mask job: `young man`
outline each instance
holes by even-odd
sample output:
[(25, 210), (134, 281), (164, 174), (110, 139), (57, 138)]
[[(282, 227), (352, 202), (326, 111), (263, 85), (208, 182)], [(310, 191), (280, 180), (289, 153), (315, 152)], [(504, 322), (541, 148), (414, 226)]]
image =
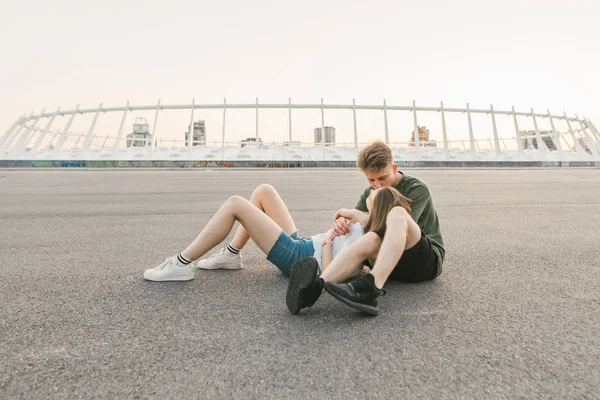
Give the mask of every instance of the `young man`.
[[(369, 187), (364, 191), (354, 209), (339, 209), (334, 217), (334, 234), (339, 235), (348, 234), (350, 224), (364, 221), (368, 216), (367, 203), (371, 190), (383, 187), (393, 187), (404, 196), (412, 200), (410, 214), (400, 207), (395, 207), (389, 212), (386, 222), (387, 227), (383, 237), (367, 234), (337, 256), (320, 276), (316, 260), (310, 258), (299, 260), (292, 269), (286, 299), (289, 310), (295, 315), (302, 308), (313, 306), (324, 289), (337, 299), (350, 306), (373, 315), (378, 315), (377, 298), (385, 293), (382, 288), (388, 279), (414, 283), (434, 279), (440, 275), (445, 254), (438, 218), (428, 186), (418, 178), (403, 174), (394, 162), (391, 149), (381, 141), (377, 141), (361, 149), (358, 155), (357, 165), (368, 181)], [(370, 261), (371, 273), (349, 283), (342, 283), (355, 274), (362, 264)], [(420, 229), (410, 229), (416, 223)]]

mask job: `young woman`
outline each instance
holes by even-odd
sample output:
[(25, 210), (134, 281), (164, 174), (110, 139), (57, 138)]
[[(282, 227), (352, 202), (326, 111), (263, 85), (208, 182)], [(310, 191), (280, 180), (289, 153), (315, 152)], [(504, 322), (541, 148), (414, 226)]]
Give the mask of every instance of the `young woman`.
[[(349, 283), (339, 284), (355, 274), (361, 266), (361, 261), (366, 260), (371, 266), (375, 265), (379, 247), (387, 230), (387, 219), (393, 213), (402, 213), (409, 217), (411, 210), (411, 200), (401, 195), (395, 188), (389, 186), (371, 190), (365, 202), (369, 212), (360, 224), (365, 232), (364, 237), (357, 240), (351, 251), (341, 253), (334, 261), (331, 256), (331, 246), (323, 246), (323, 265), (330, 267), (320, 273), (316, 259), (311, 257), (301, 259), (293, 266), (286, 296), (286, 303), (292, 314), (297, 314), (300, 309), (312, 306), (320, 296), (324, 288), (337, 299), (360, 310), (374, 315), (378, 315), (377, 297), (385, 293), (382, 288), (375, 287), (375, 276), (384, 282), (389, 279), (407, 282), (430, 279), (431, 271), (416, 271), (419, 267), (418, 260), (421, 256), (424, 236), (419, 226), (410, 218), (405, 218), (406, 224), (404, 243), (404, 251), (401, 257), (402, 263), (398, 263), (391, 271), (380, 268), (373, 268), (371, 272)], [(351, 285), (353, 296), (348, 296), (348, 285)]]
[[(196, 238), (182, 253), (168, 258), (161, 264), (144, 272), (144, 278), (153, 281), (184, 281), (194, 279), (194, 271), (191, 263), (204, 255), (228, 236), (236, 220), (242, 225), (230, 245), (219, 253), (203, 266), (207, 269), (226, 268), (231, 269), (241, 268), (241, 264), (223, 262), (218, 263), (214, 259), (233, 258), (239, 257), (239, 252), (247, 242), (251, 238), (273, 264), (285, 275), (289, 275), (295, 262), (303, 258), (317, 255), (321, 261), (322, 270), (325, 270), (333, 258), (349, 243), (363, 236), (362, 230), (358, 226), (354, 235), (335, 237), (332, 229), (325, 233), (308, 239), (298, 237), (297, 230), (289, 212), (282, 199), (271, 185), (261, 185), (254, 192), (250, 201), (238, 196), (232, 196), (225, 202)], [(367, 230), (377, 231), (384, 227), (387, 214), (381, 215), (375, 211), (366, 221)], [(390, 200), (390, 204), (401, 195), (393, 189), (395, 196), (385, 198)], [(375, 192), (369, 198), (366, 204), (372, 204)], [(408, 208), (410, 204), (406, 198), (401, 197)]]

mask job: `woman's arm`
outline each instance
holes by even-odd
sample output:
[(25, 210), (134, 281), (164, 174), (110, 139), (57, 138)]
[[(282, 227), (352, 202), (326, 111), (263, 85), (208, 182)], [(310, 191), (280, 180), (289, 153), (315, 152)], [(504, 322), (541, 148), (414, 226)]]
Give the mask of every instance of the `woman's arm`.
[(323, 242), (321, 243), (322, 249), (322, 257), (321, 264), (324, 271), (331, 262), (333, 258), (333, 253), (332, 255), (333, 247), (333, 238), (335, 237), (333, 233), (333, 229), (330, 229), (325, 235)]

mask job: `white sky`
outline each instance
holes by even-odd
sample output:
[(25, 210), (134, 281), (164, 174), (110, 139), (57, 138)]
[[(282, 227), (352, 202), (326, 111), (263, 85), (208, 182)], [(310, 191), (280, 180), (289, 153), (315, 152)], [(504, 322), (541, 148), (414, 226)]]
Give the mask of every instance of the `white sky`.
[[(154, 104), (160, 98), (163, 104), (204, 103), (221, 103), (226, 96), (229, 103), (278, 102), (319, 103), (322, 96), (326, 103), (382, 103), (385, 97), (389, 105), (410, 105), (413, 99), (420, 105), (437, 106), (442, 99), (447, 107), (462, 107), (468, 101), (473, 108), (511, 109), (528, 110), (576, 113), (589, 118), (600, 128), (600, 62), (599, 39), (600, 1), (533, 0), (509, 1), (314, 1), (150, 1), (32, 1), (0, 0), (0, 136), (18, 116), (33, 111), (94, 107), (101, 102), (106, 106)], [(254, 111), (241, 111), (227, 116), (228, 136), (254, 136)], [(261, 136), (287, 134), (287, 113), (263, 112), (260, 119)], [(180, 134), (189, 122), (189, 112), (174, 112), (158, 120), (164, 136)], [(312, 128), (321, 124), (319, 111), (294, 113), (294, 130), (310, 138)], [(383, 124), (382, 112), (366, 113), (359, 117), (359, 134), (380, 135)], [(351, 113), (343, 111), (326, 114), (326, 123), (351, 136)], [(209, 140), (220, 140), (222, 115), (218, 112), (201, 115), (196, 116), (207, 120)], [(390, 116), (390, 130), (407, 135), (412, 129), (412, 115)], [(426, 123), (437, 136), (439, 115), (419, 115), (419, 124)], [(106, 118), (113, 125), (99, 124), (98, 131), (116, 133), (121, 115)], [(78, 118), (72, 130), (86, 132), (92, 116)], [(449, 130), (460, 136), (467, 130), (464, 115)], [(491, 131), (489, 116), (475, 122), (477, 129)], [(501, 129), (512, 129), (512, 120), (498, 122)], [(155, 113), (139, 113), (152, 123)], [(130, 132), (134, 115), (129, 117), (125, 134)]]

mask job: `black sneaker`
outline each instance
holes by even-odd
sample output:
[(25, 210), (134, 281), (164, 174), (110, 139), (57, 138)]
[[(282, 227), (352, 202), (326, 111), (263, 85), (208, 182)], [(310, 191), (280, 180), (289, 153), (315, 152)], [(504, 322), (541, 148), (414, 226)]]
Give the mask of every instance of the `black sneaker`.
[(286, 297), (286, 303), (288, 308), (292, 314), (297, 314), (302, 308), (311, 307), (321, 295), (323, 288), (323, 279), (318, 276), (319, 268), (317, 260), (313, 257), (308, 257), (298, 260), (292, 267)]
[(325, 283), (325, 290), (338, 300), (352, 307), (369, 314), (378, 316), (379, 312), (377, 298), (381, 295), (385, 295), (385, 291), (376, 287), (374, 283), (374, 276), (370, 273), (361, 278), (348, 283), (340, 284), (329, 282)]

